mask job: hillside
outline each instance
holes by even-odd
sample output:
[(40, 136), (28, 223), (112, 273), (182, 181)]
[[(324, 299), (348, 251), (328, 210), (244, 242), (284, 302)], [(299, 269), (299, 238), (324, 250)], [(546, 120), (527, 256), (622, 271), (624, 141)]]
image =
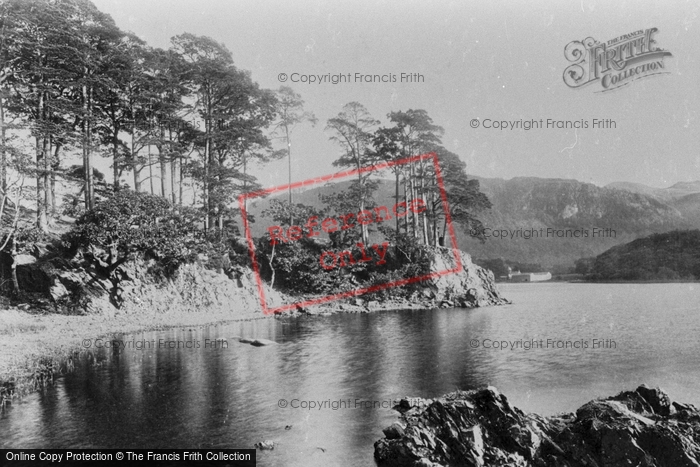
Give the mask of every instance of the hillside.
[[(488, 229), (508, 231), (514, 238), (489, 238), (483, 243), (472, 239), (460, 228), (456, 228), (460, 248), (468, 252), (475, 258), (501, 258), (524, 263), (538, 263), (548, 267), (559, 265), (571, 266), (578, 258), (595, 256), (616, 245), (627, 243), (637, 238), (674, 229), (700, 228), (700, 198), (700, 193), (692, 194), (693, 185), (682, 187), (678, 184), (668, 189), (664, 196), (656, 195), (653, 188), (632, 190), (637, 184), (629, 184), (631, 188), (601, 187), (573, 180), (519, 177), (508, 180), (475, 177), (480, 181), (481, 189), (493, 203), (492, 209), (477, 215)], [(295, 202), (321, 207), (318, 195), (346, 188), (349, 181), (334, 185), (318, 186), (294, 195)], [(253, 236), (262, 235), (271, 221), (259, 216), (268, 204), (269, 200), (258, 200), (249, 206), (249, 212), (256, 221), (252, 226)], [(377, 204), (393, 204), (393, 183), (383, 180), (375, 196)], [(525, 238), (523, 232), (542, 229), (543, 238)], [(613, 229), (606, 233), (595, 229)]]
[(700, 180), (692, 182), (679, 182), (667, 188), (657, 188), (642, 184), (626, 182), (613, 182), (605, 186), (608, 188), (614, 188), (636, 193), (644, 194), (655, 197), (659, 199), (672, 202), (691, 194), (700, 193)]
[[(494, 229), (516, 230), (520, 229), (545, 229), (549, 228), (567, 231), (572, 234), (577, 230), (587, 232), (588, 236), (561, 238), (556, 236), (559, 232), (544, 238), (532, 238), (492, 239), (483, 244), (469, 239), (462, 243), (462, 247), (478, 258), (492, 258), (501, 257), (517, 261), (547, 265), (570, 264), (578, 258), (594, 256), (616, 245), (631, 241), (639, 237), (680, 228), (691, 228), (700, 226), (700, 218), (691, 206), (683, 210), (669, 203), (663, 198), (637, 190), (636, 192), (610, 187), (599, 187), (592, 184), (571, 180), (519, 177), (508, 180), (479, 178), (482, 190), (494, 204), (492, 210), (481, 215), (484, 224)], [(594, 234), (593, 228), (614, 230), (614, 235), (603, 236)]]
[(606, 187), (616, 188), (634, 193), (646, 194), (659, 200), (677, 209), (685, 217), (691, 220), (697, 225), (700, 224), (700, 180), (691, 182), (679, 182), (667, 188), (656, 188), (641, 184), (618, 182), (611, 183)]
[(700, 280), (700, 229), (683, 231), (675, 231), (659, 234), (637, 239), (627, 244), (616, 246), (596, 257), (592, 265), (589, 278), (593, 280), (613, 281), (618, 280)]

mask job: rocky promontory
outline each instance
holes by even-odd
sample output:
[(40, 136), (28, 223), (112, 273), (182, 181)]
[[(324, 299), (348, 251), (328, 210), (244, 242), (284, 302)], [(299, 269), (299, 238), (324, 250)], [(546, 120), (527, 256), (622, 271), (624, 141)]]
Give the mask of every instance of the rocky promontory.
[[(224, 262), (226, 266), (213, 269), (206, 266), (206, 258), (189, 264), (182, 264), (166, 276), (159, 272), (157, 261), (136, 254), (126, 261), (116, 261), (112, 252), (92, 246), (79, 249), (69, 255), (50, 245), (40, 245), (32, 249), (38, 252), (17, 266), (18, 285), (32, 308), (46, 311), (73, 314), (113, 312), (118, 309), (127, 310), (145, 309), (149, 311), (169, 309), (175, 306), (190, 310), (203, 310), (244, 308), (249, 312), (260, 311), (260, 298), (254, 274), (250, 267), (242, 264), (240, 258), (247, 258), (247, 247), (241, 238), (238, 243), (238, 251), (232, 251)], [(469, 308), (510, 303), (501, 296), (496, 286), (493, 273), (474, 264), (467, 253), (460, 251), (462, 270), (412, 284), (407, 288), (387, 288), (381, 297), (370, 294), (312, 307), (306, 311), (312, 314), (339, 311), (375, 311), (383, 309), (458, 307)], [(438, 273), (454, 269), (456, 265), (453, 249), (434, 247), (429, 250), (430, 258), (429, 273)], [(288, 303), (298, 303), (314, 298), (307, 295), (291, 296), (276, 290), (263, 282), (267, 303), (272, 307)]]
[(428, 467), (453, 466), (615, 467), (620, 466), (665, 467), (700, 466), (700, 410), (692, 405), (675, 402), (661, 389), (652, 389), (643, 385), (632, 391), (625, 391), (615, 396), (586, 403), (574, 413), (547, 417), (526, 413), (511, 405), (505, 396), (492, 387), (474, 391), (457, 391), (436, 399), (404, 399), (394, 408), (401, 413), (400, 420), (384, 430), (385, 437), (375, 443), (375, 458), (379, 466)]

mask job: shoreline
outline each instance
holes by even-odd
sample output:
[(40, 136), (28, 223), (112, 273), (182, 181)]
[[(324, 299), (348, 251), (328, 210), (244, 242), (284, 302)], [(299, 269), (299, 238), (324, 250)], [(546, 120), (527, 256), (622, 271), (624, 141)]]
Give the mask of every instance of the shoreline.
[[(203, 267), (195, 263), (182, 265), (173, 277), (166, 281), (158, 281), (149, 276), (149, 262), (139, 261), (123, 265), (123, 276), (118, 286), (123, 305), (117, 309), (101, 289), (91, 291), (81, 309), (93, 312), (81, 315), (73, 315), (57, 312), (27, 311), (30, 305), (23, 304), (0, 311), (0, 407), (9, 399), (25, 395), (51, 384), (55, 376), (72, 370), (75, 358), (91, 348), (81, 346), (82, 342), (117, 334), (127, 334), (189, 326), (207, 327), (218, 324), (278, 317), (329, 315), (337, 313), (366, 313), (389, 310), (427, 310), (441, 308), (473, 308), (509, 304), (496, 289), (492, 274), (472, 264), (468, 255), (462, 251), (464, 270), (448, 278), (443, 276), (407, 295), (396, 293), (366, 294), (306, 307), (298, 306), (287, 312), (266, 316), (262, 315), (258, 287), (252, 272), (244, 268), (234, 270), (233, 276)], [(266, 286), (267, 304), (301, 303), (311, 295), (290, 296)], [(448, 259), (436, 253), (430, 269), (440, 271), (448, 268)], [(83, 280), (70, 275), (70, 283)], [(53, 286), (45, 293), (52, 297)], [(53, 284), (63, 278), (53, 276)]]
[(207, 312), (179, 309), (166, 312), (143, 313), (134, 311), (114, 310), (85, 315), (35, 314), (13, 308), (0, 311), (0, 401), (25, 396), (51, 383), (55, 376), (72, 370), (73, 361), (79, 353), (90, 351), (80, 344), (85, 339), (95, 339), (118, 334), (130, 334), (188, 326), (211, 326), (225, 322), (248, 321), (268, 318), (260, 313), (233, 311), (224, 312), (216, 310)]
[(72, 371), (74, 361), (80, 354), (92, 350), (82, 346), (81, 342), (86, 339), (92, 340), (120, 334), (132, 334), (191, 326), (206, 327), (237, 322), (303, 316), (324, 316), (340, 313), (371, 313), (381, 311), (422, 310), (456, 307), (428, 301), (412, 302), (405, 300), (369, 300), (356, 297), (330, 304), (317, 305), (301, 311), (295, 311), (266, 316), (259, 310), (223, 310), (217, 307), (204, 311), (177, 307), (166, 312), (156, 311), (149, 313), (134, 309), (118, 310), (109, 310), (87, 315), (35, 314), (16, 308), (0, 310), (0, 385), (0, 405), (17, 397), (23, 397), (52, 384), (55, 377)]

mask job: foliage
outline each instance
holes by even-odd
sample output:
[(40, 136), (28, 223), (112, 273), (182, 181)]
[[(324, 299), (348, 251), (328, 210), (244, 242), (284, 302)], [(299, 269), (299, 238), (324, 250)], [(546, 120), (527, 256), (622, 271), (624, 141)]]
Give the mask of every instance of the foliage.
[(589, 257), (587, 258), (581, 258), (575, 261), (574, 266), (574, 272), (578, 274), (583, 274), (585, 275), (591, 273), (595, 262), (595, 257)]
[(588, 277), (593, 280), (615, 281), (678, 280), (700, 280), (700, 230), (679, 230), (653, 235), (635, 240), (629, 243), (611, 248), (595, 258)]
[[(480, 190), (479, 181), (468, 177), (466, 171), (466, 164), (460, 160), (459, 156), (441, 147), (441, 136), (445, 130), (435, 124), (426, 111), (421, 109), (407, 111), (391, 112), (388, 117), (393, 126), (380, 128), (375, 131), (372, 140), (376, 157), (388, 161), (395, 161), (408, 157), (430, 152), (436, 153), (444, 184), (450, 216), (455, 224), (461, 226), (468, 235), (481, 240), (485, 239), (483, 224), (476, 216), (481, 212), (492, 207), (490, 201)], [(411, 232), (414, 237), (422, 239), (423, 244), (439, 245), (441, 237), (447, 237), (447, 217), (434, 165), (426, 161), (418, 161), (413, 163), (399, 164), (392, 167), (395, 178), (395, 198), (398, 202), (402, 197), (400, 184), (403, 184), (403, 198), (420, 198), (426, 202), (426, 212), (417, 215), (409, 213), (404, 219), (403, 226), (397, 217), (395, 223), (396, 229)]]
[(282, 86), (276, 91), (277, 103), (277, 111), (278, 119), (274, 127), (276, 132), (281, 131), (289, 144), (289, 136), (296, 125), (307, 121), (313, 125), (317, 123), (315, 115), (311, 112), (304, 110), (304, 102), (300, 95), (291, 88), (287, 86)]
[[(298, 93), (285, 85), (276, 91), (261, 89), (248, 72), (235, 67), (230, 49), (212, 38), (185, 33), (172, 37), (169, 50), (150, 47), (135, 35), (121, 31), (110, 16), (98, 10), (89, 0), (2, 0), (0, 8), (0, 187), (7, 196), (9, 171), (34, 178), (37, 228), (46, 233), (57, 213), (55, 187), (63, 180), (79, 183), (65, 197), (63, 213), (80, 216), (70, 237), (71, 245), (104, 249), (112, 266), (126, 260), (133, 252), (144, 252), (168, 267), (175, 267), (198, 252), (206, 252), (211, 267), (226, 269), (234, 257), (234, 236), (239, 235), (234, 219), (239, 215), (235, 200), (240, 194), (260, 187), (249, 171), (250, 165), (287, 155), (291, 169), (291, 138), (296, 125), (317, 122)], [(404, 198), (424, 197), (429, 204), (426, 214), (408, 213), (404, 227), (381, 233), (392, 243), (385, 268), (376, 271), (370, 262), (327, 273), (317, 260), (322, 248), (346, 249), (358, 255), (358, 240), (367, 245), (373, 225), (330, 233), (327, 243), (305, 240), (268, 250), (270, 272), (280, 271), (280, 285), (295, 290), (315, 291), (349, 287), (349, 283), (371, 284), (383, 275), (410, 274), (424, 268), (425, 246), (438, 244), (438, 222), (442, 208), (430, 163), (421, 163), (419, 167), (396, 167), (396, 203), (400, 202), (399, 187), (403, 182)], [(467, 229), (481, 226), (473, 214), (489, 206), (475, 180), (467, 180), (460, 158), (440, 148), (442, 130), (423, 109), (389, 113), (389, 128), (376, 129), (379, 124), (359, 102), (351, 102), (326, 123), (331, 137), (342, 149), (334, 166), (360, 169), (381, 160), (391, 160), (436, 150), (444, 160), (446, 185), (453, 218)], [(357, 175), (347, 191), (325, 197), (326, 207), (319, 211), (292, 202), (272, 204), (268, 213), (280, 226), (315, 215), (342, 215), (371, 209), (378, 183), (367, 173)], [(111, 158), (112, 172), (107, 178), (94, 169), (92, 160), (97, 154)], [(199, 209), (182, 207), (184, 184), (192, 186)], [(273, 151), (268, 128), (287, 143), (284, 151)], [(67, 154), (82, 151), (82, 165), (67, 167)], [(32, 162), (14, 141), (19, 138), (31, 144)], [(125, 170), (133, 173), (133, 192), (120, 179)], [(149, 180), (151, 195), (141, 194), (145, 180)]]
[[(270, 281), (274, 272), (276, 278), (275, 286), (288, 293), (295, 294), (329, 294), (373, 286), (395, 280), (420, 276), (429, 272), (431, 255), (429, 248), (420, 244), (417, 239), (403, 233), (396, 235), (393, 229), (386, 227), (379, 227), (392, 246), (388, 246), (384, 264), (378, 265), (376, 261), (360, 262), (327, 270), (321, 266), (320, 259), (323, 253), (329, 251), (349, 251), (353, 258), (359, 258), (363, 255), (356, 243), (339, 246), (334, 246), (332, 239), (311, 239), (304, 237), (298, 241), (271, 245), (269, 236), (261, 237), (256, 244), (256, 254), (263, 279)], [(413, 286), (405, 286), (402, 290), (411, 290)], [(281, 211), (280, 216), (286, 214)], [(366, 251), (371, 247), (367, 246)]]
[(262, 216), (271, 218), (278, 226), (289, 226), (290, 214), (295, 219), (303, 221), (313, 216), (322, 216), (323, 212), (318, 210), (313, 207), (305, 205), (301, 203), (294, 204), (290, 206), (288, 202), (277, 199), (271, 199), (270, 202), (269, 207), (262, 212)]
[[(483, 223), (475, 216), (480, 212), (489, 209), (493, 206), (487, 196), (480, 191), (479, 181), (468, 177), (466, 171), (466, 164), (455, 154), (442, 148), (438, 148), (437, 152), (452, 221), (463, 228), (470, 236), (481, 240), (485, 240)], [(447, 235), (443, 226), (443, 236)], [(437, 201), (441, 203), (438, 197)]]
[(172, 205), (168, 200), (161, 197), (127, 190), (121, 190), (98, 204), (79, 218), (70, 236), (72, 247), (98, 247), (108, 251), (113, 264), (118, 264), (128, 259), (133, 252), (141, 252), (157, 260), (165, 267), (173, 268), (184, 262), (191, 261), (203, 244), (203, 232), (197, 227), (200, 215), (195, 209)]
[[(230, 50), (212, 39), (187, 33), (172, 38), (172, 47), (167, 50), (150, 47), (133, 34), (121, 32), (110, 16), (100, 11), (88, 0), (3, 0), (0, 4), (0, 188), (4, 189), (16, 146), (9, 143), (16, 137), (31, 141), (33, 157), (29, 173), (36, 183), (37, 226), (46, 232), (57, 212), (55, 188), (58, 177), (70, 178), (70, 173), (61, 167), (67, 153), (82, 149), (81, 193), (69, 193), (70, 210), (74, 215), (82, 210), (73, 202), (84, 196), (84, 208), (90, 210), (99, 199), (101, 190), (118, 191), (124, 186), (121, 177), (124, 171), (133, 172), (133, 189), (141, 192), (143, 183), (142, 170), (147, 169), (151, 193), (171, 196), (172, 202), (182, 204), (185, 180), (201, 189), (195, 196), (201, 198), (203, 223), (209, 228), (210, 218), (216, 218), (216, 226), (220, 231), (237, 213), (230, 208), (238, 194), (257, 187), (255, 178), (248, 173), (250, 163), (267, 161), (275, 155), (265, 130), (277, 116), (277, 100), (273, 91), (261, 89), (248, 72), (234, 67)], [(111, 185), (95, 178), (92, 160), (96, 154), (112, 158)]]
[(227, 207), (234, 202), (236, 195), (255, 187), (255, 179), (246, 172), (249, 164), (256, 160), (265, 161), (272, 157), (271, 143), (262, 130), (272, 124), (277, 112), (277, 100), (271, 91), (263, 90), (252, 80), (249, 72), (237, 69), (233, 64), (231, 53), (226, 47), (210, 38), (186, 33), (172, 38), (173, 51), (181, 57), (188, 70), (183, 76), (188, 87), (196, 100), (197, 115), (203, 123), (203, 128), (194, 140), (194, 146), (200, 157), (191, 164), (190, 170), (196, 182), (202, 189), (205, 224), (209, 227), (209, 217), (216, 218), (218, 229), (222, 228), (227, 212)]
[[(372, 129), (380, 123), (378, 120), (373, 119), (365, 107), (357, 102), (352, 102), (345, 105), (340, 113), (335, 117), (328, 120), (326, 129), (334, 132), (330, 138), (341, 146), (343, 154), (333, 162), (333, 166), (350, 168), (359, 170), (353, 183), (354, 189), (349, 192), (352, 196), (354, 203), (352, 210), (347, 210), (344, 212), (359, 211), (364, 210), (376, 186), (369, 180), (373, 173), (369, 172), (362, 173), (359, 169), (375, 164), (378, 160), (376, 152), (371, 150), (372, 134)], [(367, 226), (361, 225), (361, 232), (362, 243), (367, 243), (369, 234)]]

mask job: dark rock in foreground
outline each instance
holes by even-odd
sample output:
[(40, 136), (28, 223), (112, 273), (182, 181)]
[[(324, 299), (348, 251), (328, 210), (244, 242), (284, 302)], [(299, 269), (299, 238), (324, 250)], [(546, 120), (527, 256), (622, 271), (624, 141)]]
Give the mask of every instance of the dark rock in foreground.
[(492, 387), (476, 391), (457, 391), (436, 399), (404, 399), (395, 408), (402, 413), (401, 420), (384, 430), (385, 438), (375, 442), (375, 458), (380, 466), (484, 466), (613, 467), (617, 466), (666, 467), (700, 466), (700, 410), (694, 406), (673, 402), (663, 390), (641, 386), (634, 391), (623, 392), (613, 397), (589, 402), (578, 409), (576, 413), (546, 417), (525, 413), (509, 404), (507, 398)]

